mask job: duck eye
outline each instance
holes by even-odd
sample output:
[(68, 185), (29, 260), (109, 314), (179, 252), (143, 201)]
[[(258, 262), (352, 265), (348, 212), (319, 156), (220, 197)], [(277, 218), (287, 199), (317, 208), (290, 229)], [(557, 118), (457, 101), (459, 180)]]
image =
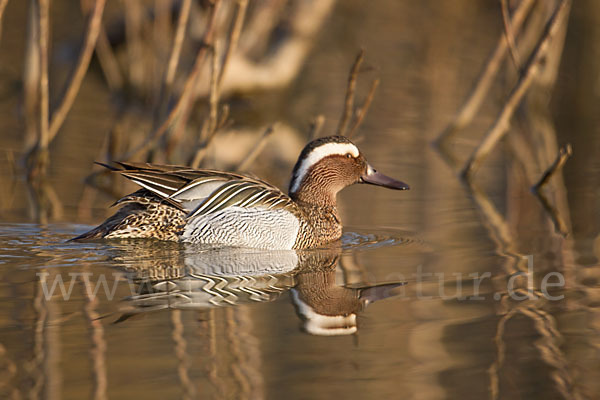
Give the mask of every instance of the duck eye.
[(353, 157), (351, 153), (347, 153), (345, 154), (346, 158), (350, 158), (349, 159)]

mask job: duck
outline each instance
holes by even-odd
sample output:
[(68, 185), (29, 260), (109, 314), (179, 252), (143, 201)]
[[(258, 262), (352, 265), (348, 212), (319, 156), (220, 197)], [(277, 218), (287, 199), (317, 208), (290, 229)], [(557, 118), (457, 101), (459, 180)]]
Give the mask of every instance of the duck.
[(129, 162), (115, 162), (111, 165), (103, 165), (139, 185), (140, 189), (118, 200), (113, 206), (119, 206), (118, 211), (97, 227), (72, 239), (77, 241), (99, 239), (128, 239), (147, 238), (228, 247), (244, 247), (273, 250), (296, 250), (321, 247), (339, 240), (342, 234), (342, 224), (337, 207), (337, 193), (352, 184), (369, 184), (396, 190), (409, 190), (409, 185), (380, 173), (371, 166), (355, 144), (345, 136), (329, 136), (312, 140), (302, 150), (294, 167), (287, 195), (275, 186), (255, 177), (238, 173), (171, 165)]
[(381, 283), (347, 282), (348, 275), (343, 274), (343, 283), (339, 282), (340, 262), (342, 248), (332, 247), (308, 251), (269, 251), (267, 258), (263, 252), (245, 248), (220, 248), (201, 251), (181, 251), (179, 246), (153, 246), (153, 243), (144, 242), (136, 246), (136, 254), (123, 254), (125, 262), (117, 268), (125, 272), (131, 281), (132, 294), (118, 304), (119, 315), (114, 323), (120, 323), (136, 315), (167, 309), (208, 310), (217, 308), (271, 302), (288, 294), (303, 332), (311, 335), (324, 336), (336, 336), (356, 334), (359, 328), (359, 315), (375, 302), (404, 293), (401, 287), (407, 284), (404, 280)]
[(402, 293), (396, 289), (405, 285), (405, 281), (363, 285), (338, 285), (336, 274), (336, 268), (313, 267), (304, 270), (300, 269), (295, 276), (295, 285), (290, 290), (291, 300), (298, 316), (302, 321), (302, 330), (309, 334), (317, 336), (338, 336), (355, 334), (358, 330), (358, 315), (367, 308), (370, 304)]

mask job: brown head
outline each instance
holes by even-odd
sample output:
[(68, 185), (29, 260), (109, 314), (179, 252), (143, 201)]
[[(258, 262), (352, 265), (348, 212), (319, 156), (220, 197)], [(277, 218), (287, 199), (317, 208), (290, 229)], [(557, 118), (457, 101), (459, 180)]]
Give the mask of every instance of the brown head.
[(341, 136), (331, 136), (317, 139), (309, 143), (302, 151), (294, 168), (289, 189), (290, 196), (295, 200), (321, 205), (335, 205), (337, 193), (344, 188), (355, 183), (366, 183), (398, 190), (406, 190), (410, 187), (402, 182), (395, 180), (380, 173), (370, 166), (357, 147), (348, 138)]

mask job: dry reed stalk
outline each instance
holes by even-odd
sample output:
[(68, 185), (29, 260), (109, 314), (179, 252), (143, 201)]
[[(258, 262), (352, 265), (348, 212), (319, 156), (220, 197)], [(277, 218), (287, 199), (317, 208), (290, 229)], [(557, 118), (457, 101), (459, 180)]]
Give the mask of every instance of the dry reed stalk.
[(220, 86), (226, 69), (233, 53), (237, 47), (245, 16), (248, 0), (238, 0), (233, 25), (229, 32), (227, 43), (227, 48), (222, 63), (219, 65), (220, 56), (218, 43), (216, 39), (213, 48), (211, 70), (209, 100), (209, 118), (203, 125), (200, 136), (201, 141), (191, 163), (192, 168), (197, 168), (203, 160), (207, 150), (213, 139), (221, 128), (226, 124), (229, 110), (228, 108), (224, 108), (227, 114), (219, 119), (218, 113), (218, 109), (220, 90)]
[[(231, 125), (232, 121), (228, 119), (229, 117), (229, 106), (226, 104), (221, 107), (220, 117), (216, 128), (213, 132), (205, 141), (201, 142), (196, 151), (193, 158), (189, 163), (193, 168), (197, 168), (203, 160), (209, 146), (211, 145), (213, 140), (217, 133), (227, 128)], [(209, 121), (205, 120), (202, 127), (202, 130), (209, 129), (207, 128)]]
[(220, 88), (220, 86), (226, 71), (226, 68), (232, 55), (236, 50), (239, 40), (245, 17), (248, 3), (248, 0), (238, 0), (234, 18), (234, 22), (229, 34), (229, 38), (227, 42), (227, 48), (222, 63), (220, 72), (217, 83)]
[(560, 148), (555, 160), (542, 175), (538, 181), (532, 186), (532, 190), (537, 192), (544, 186), (555, 173), (563, 167), (566, 162), (572, 155), (572, 148), (570, 144), (566, 144)]
[(520, 59), (515, 43), (515, 32), (513, 31), (509, 8), (508, 5), (507, 0), (500, 0), (501, 6), (504, 32), (510, 55), (517, 70), (520, 70)]
[(204, 142), (201, 142), (196, 151), (193, 157), (191, 162), (189, 163), (192, 168), (198, 168), (206, 155), (207, 151), (208, 148), (214, 137), (214, 135), (210, 135)]
[(2, 28), (2, 20), (4, 13), (6, 7), (8, 3), (8, 0), (0, 0), (0, 38), (1, 40)]
[(489, 130), (483, 140), (469, 158), (461, 172), (462, 179), (470, 179), (483, 160), (495, 146), (508, 130), (510, 120), (516, 108), (520, 103), (532, 83), (534, 78), (538, 73), (543, 59), (548, 52), (552, 39), (558, 31), (561, 24), (566, 18), (570, 9), (571, 0), (562, 0), (553, 13), (546, 25), (543, 34), (525, 66), (523, 72), (516, 85), (511, 92), (495, 122)]
[(24, 131), (23, 146), (25, 150), (25, 154), (23, 158), (29, 174), (29, 171), (35, 158), (35, 151), (39, 137), (39, 120), (38, 116), (39, 112), (39, 77), (40, 73), (39, 48), (39, 39), (38, 4), (36, 0), (29, 0), (28, 14), (27, 19), (27, 34), (26, 41), (23, 77), (23, 101), (24, 123), (25, 127)]
[(83, 48), (76, 67), (71, 77), (58, 107), (50, 119), (49, 101), (48, 60), (49, 36), (49, 0), (37, 0), (35, 4), (38, 15), (38, 49), (39, 71), (38, 81), (39, 107), (39, 119), (38, 136), (35, 144), (31, 144), (27, 152), (27, 175), (29, 179), (45, 175), (49, 158), (48, 151), (48, 146), (56, 136), (78, 92), (90, 61), (99, 28), (105, 0), (97, 0), (91, 17)]
[(360, 66), (364, 59), (364, 49), (361, 49), (356, 58), (350, 71), (345, 99), (344, 109), (335, 134), (343, 136), (344, 135), (353, 112), (354, 98), (357, 78)]
[(532, 191), (550, 217), (554, 226), (556, 232), (565, 237), (569, 234), (569, 228), (558, 209), (552, 205), (546, 196), (541, 190), (543, 186), (547, 184), (551, 177), (561, 170), (565, 163), (572, 155), (572, 148), (570, 144), (566, 144), (560, 148), (558, 153), (554, 161), (544, 172), (540, 178), (531, 188)]
[[(217, 125), (216, 129), (213, 130), (205, 140), (200, 143), (196, 151), (192, 160), (189, 164), (194, 168), (198, 168), (206, 155), (208, 149), (212, 143), (216, 135), (227, 126), (232, 121), (228, 120), (229, 112), (229, 107), (226, 105), (224, 105), (221, 112), (221, 116)], [(203, 125), (203, 131), (209, 123), (206, 119)]]
[(102, 25), (96, 44), (96, 52), (102, 70), (105, 76), (109, 89), (113, 90), (121, 90), (124, 85), (124, 79), (119, 64), (109, 41), (105, 30)]
[(210, 7), (210, 14), (206, 30), (202, 41), (202, 45), (197, 54), (193, 67), (186, 80), (182, 93), (177, 102), (161, 125), (138, 146), (125, 154), (120, 158), (125, 159), (130, 159), (156, 146), (159, 141), (166, 133), (171, 125), (184, 109), (184, 107), (188, 106), (192, 97), (192, 92), (196, 85), (196, 79), (199, 74), (206, 56), (207, 49), (212, 45), (216, 23), (216, 15), (220, 7), (220, 0), (215, 0)]
[(274, 126), (270, 125), (260, 137), (254, 146), (246, 156), (238, 165), (235, 169), (237, 171), (243, 171), (247, 170), (264, 148), (267, 142), (267, 139), (271, 136), (274, 131)]
[(253, 53), (258, 54), (264, 53), (269, 43), (269, 37), (281, 19), (286, 6), (288, 4), (287, 0), (263, 0), (253, 7), (251, 15), (247, 22), (246, 29), (240, 43), (240, 53), (246, 55)]
[(127, 55), (128, 77), (129, 81), (134, 88), (141, 88), (144, 82), (145, 68), (143, 49), (143, 6), (140, 0), (121, 0), (124, 9), (125, 21), (125, 32)]
[[(97, 40), (96, 41), (95, 50), (102, 70), (107, 82), (109, 89), (114, 90), (118, 90), (122, 89), (124, 80), (122, 76), (118, 62), (112, 49), (102, 22), (100, 20), (100, 26)], [(84, 15), (86, 15), (92, 11), (92, 0), (81, 0), (81, 10)]]
[(569, 235), (569, 229), (568, 225), (558, 209), (554, 207), (545, 194), (541, 191), (534, 191), (535, 196), (540, 202), (545, 211), (549, 216), (554, 226), (555, 232), (561, 235), (564, 239)]
[[(218, 120), (218, 106), (221, 89), (221, 80), (228, 65), (230, 59), (237, 46), (242, 27), (247, 6), (247, 0), (239, 0), (237, 6), (233, 25), (229, 32), (227, 41), (227, 53), (219, 66), (219, 61), (221, 58), (217, 43), (217, 38), (214, 39), (209, 87), (209, 117), (202, 126), (200, 133), (200, 144), (193, 158), (193, 165), (202, 161), (208, 147), (222, 125)], [(179, 122), (180, 126), (185, 126), (191, 114), (188, 108), (187, 112), (183, 113)], [(190, 104), (193, 104), (199, 95), (194, 91), (191, 96)]]
[(209, 114), (208, 118), (203, 125), (200, 135), (200, 144), (197, 149), (192, 162), (192, 167), (197, 168), (203, 159), (212, 140), (218, 131), (218, 109), (219, 97), (218, 78), (220, 74), (219, 67), (218, 41), (216, 39), (211, 52), (211, 69), (210, 82), (209, 105)]
[(180, 7), (179, 15), (177, 21), (175, 37), (174, 38), (172, 48), (167, 65), (164, 80), (164, 87), (166, 91), (165, 97), (169, 97), (170, 95), (175, 76), (176, 71), (179, 63), (182, 45), (185, 37), (186, 28), (189, 18), (191, 6), (191, 0), (183, 0)]
[(15, 180), (17, 176), (16, 170), (15, 169), (16, 165), (14, 153), (13, 151), (9, 149), (10, 150), (6, 150), (6, 163), (8, 170), (8, 176), (11, 180)]
[(38, 144), (41, 151), (46, 151), (49, 143), (49, 93), (48, 72), (49, 20), (49, 0), (38, 0), (38, 16), (39, 30), (38, 45), (40, 68), (39, 90), (40, 92), (40, 111), (39, 140)]
[(219, 64), (219, 43), (216, 39), (211, 52), (212, 57), (210, 83), (209, 106), (208, 135), (212, 135), (216, 131), (218, 119), (219, 89), (218, 81), (222, 71)]
[(106, 2), (106, 0), (96, 0), (90, 16), (82, 50), (81, 51), (75, 69), (70, 78), (65, 92), (61, 100), (60, 104), (53, 113), (49, 128), (49, 141), (52, 141), (58, 132), (72, 106), (81, 86), (83, 80), (87, 72), (100, 30), (102, 17)]
[(372, 83), (370, 89), (366, 98), (363, 104), (355, 113), (355, 119), (353, 123), (347, 136), (351, 138), (358, 129), (362, 123), (369, 109), (375, 94), (376, 90), (379, 85), (380, 81), (379, 79), (375, 79)]
[[(172, 93), (175, 76), (180, 60), (181, 52), (190, 15), (191, 5), (191, 0), (184, 0), (181, 5), (176, 25), (175, 33), (168, 59), (167, 66), (160, 84), (158, 97), (155, 106), (153, 122), (153, 129), (155, 129), (166, 113)], [(165, 144), (165, 154), (169, 155), (174, 146), (172, 145), (176, 138), (179, 138), (185, 129), (185, 122), (190, 111), (189, 109), (185, 108), (180, 113), (181, 117), (171, 129), (174, 132), (168, 140), (163, 141)]]
[[(456, 132), (468, 125), (472, 120), (479, 109), (492, 84), (494, 79), (506, 53), (508, 46), (505, 35), (501, 35), (495, 50), (484, 68), (482, 73), (475, 86), (462, 106), (454, 119), (449, 125), (438, 137), (434, 142), (435, 146), (442, 147), (449, 138), (453, 136)], [(511, 23), (513, 35), (518, 35), (523, 24), (536, 0), (522, 0), (514, 12)]]
[[(37, 67), (25, 65), (26, 93), (26, 107), (32, 113), (28, 116), (33, 119), (36, 113), (37, 124), (30, 120), (29, 124), (32, 132), (36, 132), (35, 139), (25, 138), (30, 140), (29, 147), (26, 151), (26, 157), (27, 178), (31, 180), (44, 175), (46, 171), (48, 162), (48, 150), (49, 140), (48, 135), (49, 119), (48, 58), (49, 26), (49, 0), (33, 0), (31, 4), (34, 13), (29, 16), (36, 21), (30, 20), (31, 25), (35, 24), (37, 28), (31, 28), (28, 40), (36, 40), (35, 45), (32, 41), (28, 46), (35, 46), (35, 50), (31, 47), (30, 51), (37, 54), (28, 54), (29, 61), (37, 62)], [(35, 131), (33, 125), (37, 125)]]
[(223, 106), (222, 104), (220, 116), (217, 126), (217, 130), (221, 130), (226, 128), (230, 126), (233, 121), (229, 119), (230, 108), (228, 104), (224, 104)]
[[(95, 50), (102, 70), (105, 76), (108, 85), (111, 90), (118, 90), (122, 89), (124, 82), (117, 59), (113, 51), (109, 41), (101, 19), (98, 36), (95, 45)], [(81, 9), (83, 14), (87, 14), (91, 12), (92, 8), (92, 0), (81, 0)]]
[[(95, 163), (91, 171), (84, 180), (85, 184), (79, 201), (77, 205), (77, 217), (79, 221), (87, 220), (91, 220), (92, 216), (92, 205), (97, 193), (101, 191), (98, 186), (97, 179), (100, 175), (106, 174), (107, 169), (102, 166), (102, 170), (94, 171), (94, 166), (98, 166)], [(105, 137), (95, 160), (100, 160), (109, 163), (113, 160), (115, 136), (116, 129), (114, 126)], [(121, 196), (114, 196), (118, 199)]]
[(320, 114), (319, 114), (311, 121), (310, 125), (309, 134), (308, 136), (310, 141), (316, 139), (319, 135), (321, 131), (325, 121), (325, 119), (324, 115)]
[(226, 122), (226, 117), (220, 121), (218, 115), (218, 108), (220, 92), (220, 86), (226, 69), (233, 53), (237, 47), (247, 8), (247, 0), (238, 0), (237, 6), (232, 27), (229, 32), (226, 52), (222, 62), (219, 66), (220, 55), (218, 43), (216, 39), (213, 48), (211, 69), (209, 99), (209, 118), (203, 125), (200, 135), (200, 143), (191, 163), (193, 168), (197, 168), (200, 164), (206, 154), (208, 148), (212, 142), (212, 140)]
[(154, 103), (159, 104), (162, 97), (163, 80), (168, 62), (166, 65), (164, 62), (165, 57), (172, 51), (171, 39), (172, 33), (172, 26), (171, 21), (174, 5), (172, 0), (153, 0), (153, 9), (154, 17), (146, 24), (151, 24), (152, 61), (153, 71), (151, 82), (151, 92), (154, 97)]

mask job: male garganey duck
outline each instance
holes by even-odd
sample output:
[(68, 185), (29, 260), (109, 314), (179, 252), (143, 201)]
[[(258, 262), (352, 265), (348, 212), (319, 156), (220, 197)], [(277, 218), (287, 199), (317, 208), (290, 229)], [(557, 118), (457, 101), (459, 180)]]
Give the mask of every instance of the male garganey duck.
[(73, 240), (103, 238), (151, 238), (196, 243), (271, 249), (302, 249), (320, 246), (339, 239), (342, 233), (342, 226), (336, 207), (336, 194), (344, 188), (355, 183), (366, 183), (399, 190), (409, 189), (408, 185), (381, 174), (371, 167), (355, 145), (347, 137), (331, 136), (313, 140), (302, 151), (294, 168), (289, 188), (289, 197), (274, 186), (255, 178), (234, 173), (177, 166), (118, 162), (119, 168), (112, 168), (143, 188), (117, 201), (122, 207), (112, 216), (96, 228), (79, 236)]

